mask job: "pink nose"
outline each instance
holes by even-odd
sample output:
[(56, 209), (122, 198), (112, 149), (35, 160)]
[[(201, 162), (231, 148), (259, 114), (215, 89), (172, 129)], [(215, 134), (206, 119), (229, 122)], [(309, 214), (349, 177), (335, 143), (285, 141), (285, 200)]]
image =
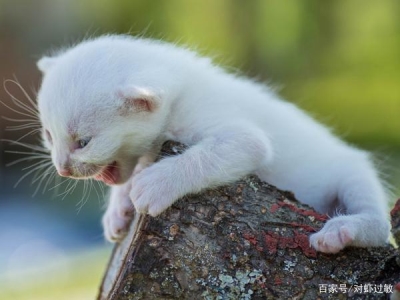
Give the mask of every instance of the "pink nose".
[(68, 177), (72, 175), (71, 171), (67, 168), (63, 168), (58, 170), (59, 175), (64, 177)]

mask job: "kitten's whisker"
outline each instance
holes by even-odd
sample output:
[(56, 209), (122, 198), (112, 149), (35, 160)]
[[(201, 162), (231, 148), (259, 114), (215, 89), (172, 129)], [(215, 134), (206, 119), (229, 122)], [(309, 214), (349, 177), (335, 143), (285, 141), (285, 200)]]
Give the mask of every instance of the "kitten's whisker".
[(29, 175), (36, 171), (41, 169), (42, 168), (44, 167), (42, 165), (38, 165), (40, 166), (37, 166), (23, 175), (21, 177), (14, 186), (15, 189), (21, 181)]
[(53, 196), (57, 195), (57, 194), (59, 190), (61, 184), (62, 186), (62, 177), (58, 176), (58, 174), (59, 173), (55, 172), (54, 177), (55, 184), (52, 189), (51, 187), (49, 190), (49, 191), (53, 189), (54, 189), (53, 194)]
[[(37, 131), (41, 131), (41, 127), (40, 126), (24, 125), (19, 125), (17, 126), (8, 126), (6, 127), (6, 131), (18, 131), (27, 129), (31, 129), (31, 132)], [(22, 138), (17, 139), (19, 140)]]
[(65, 198), (69, 193), (73, 187), (75, 182), (73, 180), (69, 180), (68, 184), (64, 192), (57, 196), (60, 196), (65, 195), (62, 198), (63, 201)]
[(23, 116), (31, 118), (31, 117), (35, 117), (35, 115), (33, 114), (27, 114), (26, 112), (22, 112), (13, 108), (7, 104), (0, 100), (0, 103), (6, 107), (10, 110), (20, 115), (24, 115)]
[(20, 162), (33, 160), (40, 159), (45, 160), (50, 158), (49, 156), (43, 155), (31, 155), (33, 156), (25, 157), (18, 159), (6, 164), (6, 167), (9, 167), (16, 164), (20, 163)]
[(51, 162), (47, 162), (42, 164), (42, 169), (44, 169), (43, 172), (39, 172), (42, 170), (40, 169), (39, 168), (33, 177), (32, 182), (31, 180), (31, 185), (32, 185), (37, 181), (43, 176), (45, 176), (50, 173), (50, 171), (52, 168), (52, 164)]
[(84, 180), (83, 183), (83, 196), (84, 198), (87, 192), (87, 190), (88, 180)]
[[(99, 187), (101, 194), (101, 199), (104, 199), (105, 198), (104, 185), (103, 185), (98, 181), (95, 180), (95, 181)], [(99, 200), (100, 202), (100, 199)]]
[(37, 99), (38, 91), (37, 91), (35, 86), (31, 84), (29, 88), (30, 88), (30, 90), (34, 97), (33, 96), (33, 99), (29, 98), (31, 99), (29, 99), (32, 105), (38, 110), (38, 107), (36, 101), (33, 100), (34, 99)]
[[(30, 103), (35, 110), (38, 111), (38, 107), (37, 104), (32, 98), (26, 91), (23, 87), (19, 82), (15, 75), (14, 77), (14, 81), (10, 80), (12, 82), (18, 86)], [(31, 86), (31, 90), (35, 97), (36, 99), (37, 93), (33, 88), (33, 86)]]
[(41, 129), (39, 128), (37, 129), (32, 130), (25, 134), (21, 137), (16, 140), (16, 142), (18, 142), (22, 140), (23, 139), (28, 136), (33, 135), (41, 131)]
[(28, 118), (30, 119), (17, 119), (5, 116), (1, 116), (1, 118), (7, 120), (7, 121), (23, 123), (29, 122), (32, 123), (39, 125), (40, 125), (40, 123), (38, 119)]
[[(50, 151), (47, 149), (43, 147), (36, 145), (26, 143), (18, 141), (10, 140), (6, 139), (2, 139), (2, 141), (11, 143), (16, 145), (21, 146), (28, 149), (34, 150), (40, 152), (44, 152), (50, 155)], [(27, 154), (35, 154), (35, 153), (16, 151), (10, 150), (4, 151), (8, 153)]]
[(46, 191), (48, 186), (51, 181), (55, 179), (57, 173), (56, 170), (52, 170), (54, 171), (50, 173), (50, 176), (49, 176), (47, 181), (43, 188), (42, 193), (43, 195), (45, 191)]
[(50, 163), (52, 162), (46, 162), (40, 161), (38, 162), (37, 162), (21, 169), (24, 171), (30, 169), (38, 165), (45, 166), (46, 166)]
[(93, 185), (95, 193), (96, 193), (98, 200), (100, 197), (100, 195), (98, 191), (97, 190), (95, 183), (94, 184), (92, 180), (91, 183)]
[[(31, 114), (32, 116), (36, 116), (37, 119), (38, 117), (38, 111), (37, 106), (26, 92), (18, 82), (9, 79), (4, 81), (3, 85), (4, 89), (9, 96), (10, 96), (13, 101), (14, 104), (26, 112)], [(10, 82), (17, 85), (23, 93), (27, 99), (33, 107), (29, 106), (22, 101), (17, 98), (8, 90), (7, 83), (11, 83)]]
[(76, 180), (75, 179), (73, 186), (72, 190), (71, 190), (70, 194), (73, 194), (80, 181)]
[(90, 195), (91, 189), (92, 187), (89, 181), (87, 182), (89, 185), (89, 190), (88, 194), (81, 198), (81, 199), (77, 204), (78, 210), (77, 208), (77, 213), (79, 213), (88, 200)]
[(35, 196), (40, 189), (41, 186), (43, 182), (46, 178), (47, 176), (52, 174), (52, 172), (49, 172), (49, 169), (53, 166), (49, 166), (51, 167), (46, 168), (44, 172), (40, 176), (41, 178), (34, 192), (33, 196)]
[(7, 153), (18, 154), (22, 154), (27, 155), (34, 156), (35, 153), (33, 152), (15, 151), (11, 150), (7, 150), (3, 152)]
[[(60, 182), (51, 188), (49, 189), (51, 190), (55, 189), (70, 179), (68, 178), (65, 179), (61, 182)], [(60, 179), (60, 177), (56, 177), (59, 179)]]
[(38, 129), (42, 127), (38, 124), (34, 123), (26, 123), (22, 125), (16, 125), (6, 126), (6, 131), (16, 131), (28, 129), (29, 129), (33, 128)]
[(32, 185), (42, 178), (48, 176), (46, 175), (54, 174), (52, 173), (56, 171), (54, 170), (52, 164), (47, 164), (43, 172), (35, 176), (32, 180), (31, 185)]

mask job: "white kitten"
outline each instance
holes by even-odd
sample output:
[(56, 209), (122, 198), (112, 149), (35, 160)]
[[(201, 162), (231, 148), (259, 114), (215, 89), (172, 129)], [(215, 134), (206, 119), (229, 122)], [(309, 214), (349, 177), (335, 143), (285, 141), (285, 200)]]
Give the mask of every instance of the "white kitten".
[[(312, 235), (310, 241), (318, 251), (334, 253), (349, 245), (360, 246), (379, 246), (387, 242), (389, 231), (385, 193), (367, 153), (349, 146), (331, 134), (328, 129), (319, 124), (292, 104), (282, 101), (266, 87), (249, 80), (232, 75), (213, 65), (209, 59), (200, 57), (190, 51), (157, 41), (121, 36), (105, 36), (85, 41), (52, 57), (44, 57), (37, 64), (45, 75), (38, 97), (39, 108), (45, 144), (51, 151), (53, 161), (60, 175), (80, 179), (93, 177), (113, 186), (109, 206), (103, 221), (106, 237), (110, 240), (119, 240), (124, 236), (132, 211), (131, 200), (138, 212), (156, 216), (185, 194), (233, 182), (246, 174), (255, 173), (263, 180), (282, 189), (293, 191), (299, 200), (314, 207), (317, 211), (333, 215), (338, 208), (345, 214), (331, 218), (321, 231)], [(166, 158), (150, 166), (161, 144), (169, 138), (191, 146), (183, 155)], [(134, 171), (134, 166), (140, 156), (139, 161)]]

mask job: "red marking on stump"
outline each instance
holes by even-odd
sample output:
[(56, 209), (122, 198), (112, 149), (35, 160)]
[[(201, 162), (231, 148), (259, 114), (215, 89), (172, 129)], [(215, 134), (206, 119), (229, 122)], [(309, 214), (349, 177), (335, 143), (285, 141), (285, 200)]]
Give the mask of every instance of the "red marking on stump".
[(390, 213), (391, 217), (391, 223), (393, 228), (400, 226), (400, 199), (398, 199)]
[(278, 208), (277, 209), (275, 205), (276, 205), (279, 207), (286, 207), (295, 212), (302, 215), (307, 216), (311, 216), (320, 221), (325, 221), (329, 218), (325, 215), (323, 215), (318, 213), (311, 209), (305, 209), (299, 208), (292, 204), (286, 202), (280, 201), (276, 202), (278, 203), (272, 205), (271, 208), (271, 212), (275, 212)]
[(311, 257), (315, 258), (317, 255), (317, 251), (310, 246), (309, 239), (308, 235), (294, 231), (293, 234), (295, 235), (292, 237), (281, 236), (277, 233), (269, 231), (264, 233), (264, 240), (269, 254), (275, 254), (279, 248), (280, 249), (290, 248), (291, 249), (300, 248), (307, 257)]
[(270, 209), (271, 213), (275, 213), (281, 206), (279, 204), (275, 203), (272, 205), (271, 205)]
[(291, 222), (293, 223), (289, 223), (294, 227), (296, 227), (301, 228), (308, 232), (315, 232), (318, 230), (313, 227), (308, 225), (296, 223), (295, 222)]
[(250, 242), (250, 244), (255, 245), (257, 244), (257, 240), (255, 236), (252, 234), (248, 233), (244, 233), (243, 236), (246, 240)]
[(391, 213), (390, 213), (392, 217), (398, 214), (399, 212), (400, 214), (400, 199), (398, 199), (396, 203), (395, 204), (395, 205), (391, 211)]
[(289, 237), (281, 236), (279, 238), (279, 248), (289, 248), (293, 249), (298, 247), (298, 246), (294, 238), (293, 237)]
[(260, 252), (263, 252), (265, 250), (260, 246), (256, 246), (256, 250)]
[(317, 251), (313, 248), (310, 245), (309, 238), (306, 234), (295, 232), (295, 240), (298, 245), (302, 250), (304, 254), (308, 257), (313, 257), (313, 258), (317, 257)]
[(264, 238), (267, 249), (270, 254), (275, 254), (277, 251), (278, 241), (279, 235), (273, 232), (268, 232), (264, 233)]
[(255, 235), (251, 233), (244, 233), (243, 235), (244, 239), (246, 239), (251, 245), (255, 246), (256, 250), (260, 252), (262, 252), (264, 251), (263, 247), (261, 247), (258, 243), (257, 239)]
[(275, 277), (274, 281), (275, 285), (281, 285), (283, 282), (281, 278), (277, 277)]

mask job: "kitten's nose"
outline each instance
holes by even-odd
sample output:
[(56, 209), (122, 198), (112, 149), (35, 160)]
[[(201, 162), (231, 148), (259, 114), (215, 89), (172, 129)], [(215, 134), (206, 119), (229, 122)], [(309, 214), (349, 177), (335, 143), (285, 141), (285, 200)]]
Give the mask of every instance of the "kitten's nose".
[(71, 169), (65, 168), (60, 168), (58, 171), (59, 175), (64, 177), (68, 177), (72, 175), (72, 174), (70, 170)]

